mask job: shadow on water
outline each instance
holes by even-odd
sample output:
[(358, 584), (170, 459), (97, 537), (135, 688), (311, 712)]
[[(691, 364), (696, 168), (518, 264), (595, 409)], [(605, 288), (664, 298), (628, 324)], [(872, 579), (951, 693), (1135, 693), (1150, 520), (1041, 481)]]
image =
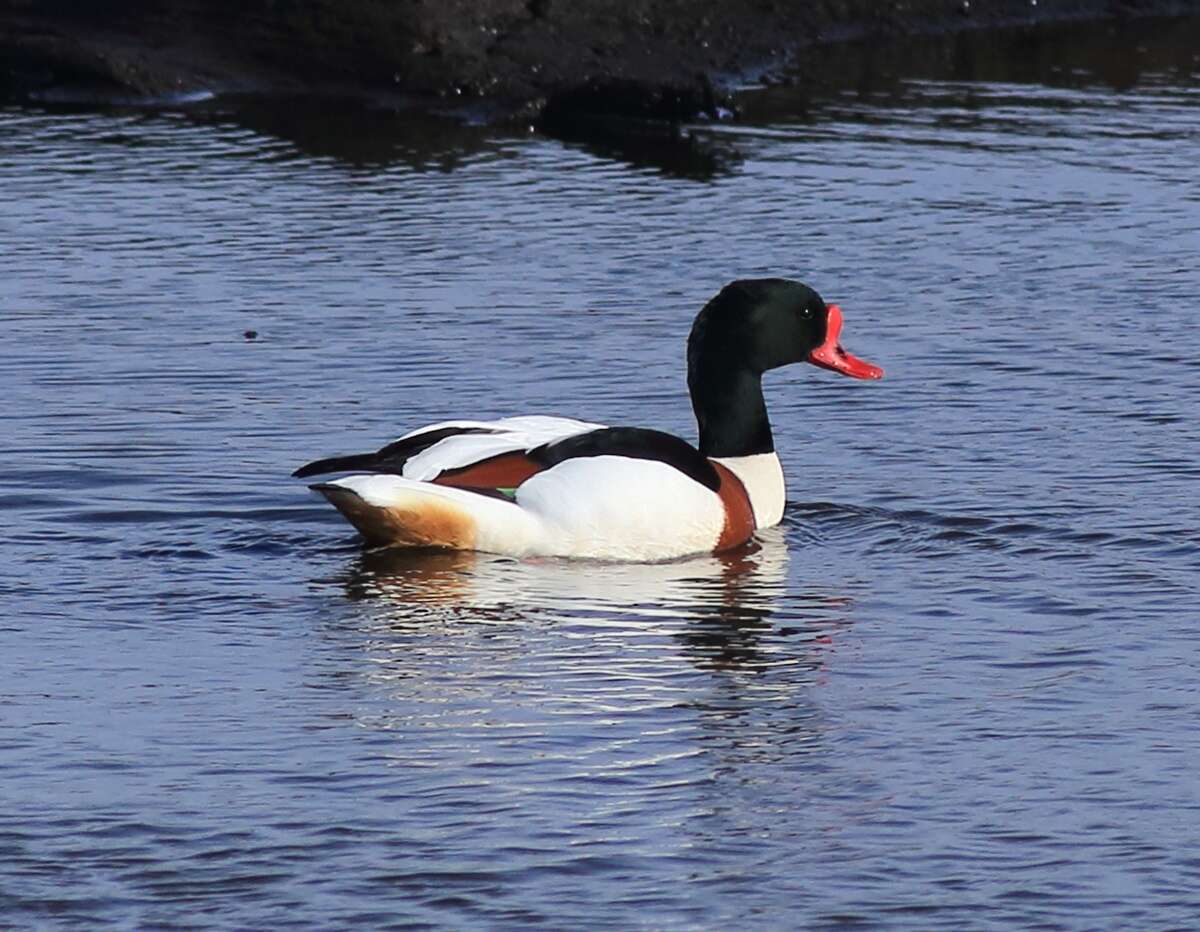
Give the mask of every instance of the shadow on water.
[[(817, 121), (837, 111), (837, 101), (858, 100), (877, 106), (905, 106), (914, 103), (914, 82), (1012, 83), (1067, 89), (1103, 86), (1116, 91), (1129, 90), (1152, 74), (1180, 84), (1200, 69), (1200, 19), (1192, 17), (1175, 20), (1147, 20), (1113, 23), (1043, 25), (915, 37), (893, 43), (868, 41), (820, 47), (801, 56), (784, 85), (744, 94), (739, 102), (745, 121), (766, 124), (785, 116)], [(958, 104), (967, 108), (987, 106), (968, 86), (957, 90)], [(932, 102), (922, 93), (919, 103), (926, 107)]]
[(277, 138), (290, 144), (297, 155), (320, 159), (332, 159), (356, 168), (375, 168), (399, 163), (414, 170), (452, 172), (474, 156), (495, 146), (487, 129), (455, 115), (417, 110), (402, 110), (355, 101), (332, 98), (266, 98), (251, 96), (224, 98), (188, 112), (198, 123), (231, 123), (261, 135)]
[(743, 158), (732, 146), (721, 144), (685, 129), (673, 126), (628, 128), (618, 132), (589, 135), (585, 133), (557, 135), (559, 139), (602, 159), (623, 163), (631, 167), (658, 171), (665, 175), (696, 181), (708, 181), (736, 171)]
[[(206, 128), (235, 127), (285, 144), (273, 153), (276, 160), (303, 159), (331, 160), (356, 169), (377, 169), (399, 164), (418, 172), (452, 172), (482, 153), (496, 150), (496, 131), (461, 114), (379, 105), (354, 98), (227, 95), (195, 102), (178, 102), (167, 100), (39, 100), (29, 105), (50, 114), (69, 116), (104, 110), (116, 113), (140, 115), (149, 121), (164, 113)], [(122, 141), (131, 148), (140, 145), (139, 137), (131, 134)]]
[[(353, 100), (323, 99), (224, 98), (189, 112), (199, 121), (228, 122), (290, 143), (300, 155), (336, 160), (361, 169), (400, 164), (419, 171), (454, 171), (478, 154), (496, 149), (497, 132), (472, 112), (448, 110), (444, 112), (403, 109)], [(591, 117), (557, 125), (552, 136), (597, 157), (682, 178), (707, 180), (734, 170), (740, 158), (726, 143), (705, 139), (672, 122)], [(522, 136), (531, 129), (526, 123), (513, 123), (511, 133)]]

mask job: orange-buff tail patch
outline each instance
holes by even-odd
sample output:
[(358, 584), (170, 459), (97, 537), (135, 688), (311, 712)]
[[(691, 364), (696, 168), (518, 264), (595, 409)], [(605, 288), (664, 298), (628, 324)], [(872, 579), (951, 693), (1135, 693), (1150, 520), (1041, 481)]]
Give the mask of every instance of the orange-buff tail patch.
[(372, 545), (470, 550), (474, 548), (477, 527), (471, 516), (452, 503), (439, 501), (431, 496), (419, 502), (403, 506), (379, 506), (368, 503), (353, 491), (338, 486), (322, 484), (314, 487), (324, 495)]

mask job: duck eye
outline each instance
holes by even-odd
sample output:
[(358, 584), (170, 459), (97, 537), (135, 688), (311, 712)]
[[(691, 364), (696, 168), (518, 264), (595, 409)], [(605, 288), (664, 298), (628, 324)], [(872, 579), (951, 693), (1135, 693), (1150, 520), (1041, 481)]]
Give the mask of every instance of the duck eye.
[(813, 311), (811, 307), (807, 306), (803, 306), (800, 312), (800, 316), (804, 319), (811, 319), (813, 316)]

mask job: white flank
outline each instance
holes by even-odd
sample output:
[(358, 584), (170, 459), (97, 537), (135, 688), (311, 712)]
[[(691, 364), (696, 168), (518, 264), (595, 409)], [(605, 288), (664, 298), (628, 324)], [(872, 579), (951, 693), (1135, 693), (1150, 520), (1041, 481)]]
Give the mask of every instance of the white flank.
[(492, 421), (448, 421), (423, 427), (399, 439), (405, 439), (448, 427), (483, 428), (495, 433), (466, 434), (448, 437), (409, 459), (402, 468), (404, 477), (419, 480), (432, 480), (445, 470), (461, 468), (504, 453), (529, 450), (540, 445), (604, 427), (604, 425), (564, 418), (543, 416), (521, 416)]
[(518, 488), (516, 504), (452, 487), (439, 486), (391, 475), (353, 475), (330, 483), (355, 491), (366, 503), (380, 507), (419, 507), (422, 501), (453, 505), (471, 518), (476, 529), (475, 550), (517, 556), (555, 556), (629, 561), (659, 561), (713, 550), (724, 526), (724, 508), (715, 493), (662, 462), (614, 456), (572, 458), (530, 478)]
[(530, 478), (516, 490), (518, 504), (545, 522), (549, 554), (619, 560), (661, 560), (713, 550), (724, 526), (725, 510), (717, 494), (664, 462), (607, 455), (569, 459)]
[(786, 501), (786, 491), (783, 471), (777, 454), (773, 452), (740, 457), (712, 458), (729, 469), (741, 480), (750, 499), (757, 526), (761, 528), (772, 527), (781, 521)]

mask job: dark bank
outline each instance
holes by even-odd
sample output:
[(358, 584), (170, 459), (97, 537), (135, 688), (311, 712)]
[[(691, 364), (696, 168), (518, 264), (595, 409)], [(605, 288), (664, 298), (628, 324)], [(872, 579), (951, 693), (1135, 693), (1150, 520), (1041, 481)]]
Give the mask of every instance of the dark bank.
[(196, 0), (132, 0), (98, 5), (65, 0), (0, 2), (0, 79), (10, 92), (54, 99), (170, 99), (205, 93), (339, 93), (393, 100), (408, 97), (429, 101), (485, 100), (512, 110), (558, 100), (565, 107), (595, 108), (597, 87), (613, 89), (603, 108), (627, 109), (631, 87), (659, 97), (682, 94), (688, 110), (702, 109), (709, 84), (722, 89), (803, 61), (802, 50), (862, 38), (880, 44), (915, 36), (934, 36), (1006, 26), (1089, 21), (1125, 23), (1144, 17), (1196, 12), (1197, 0), (906, 0), (842, 0), (824, 4), (779, 0), (732, 4), (710, 0), (489, 0), (482, 2), (332, 2)]

